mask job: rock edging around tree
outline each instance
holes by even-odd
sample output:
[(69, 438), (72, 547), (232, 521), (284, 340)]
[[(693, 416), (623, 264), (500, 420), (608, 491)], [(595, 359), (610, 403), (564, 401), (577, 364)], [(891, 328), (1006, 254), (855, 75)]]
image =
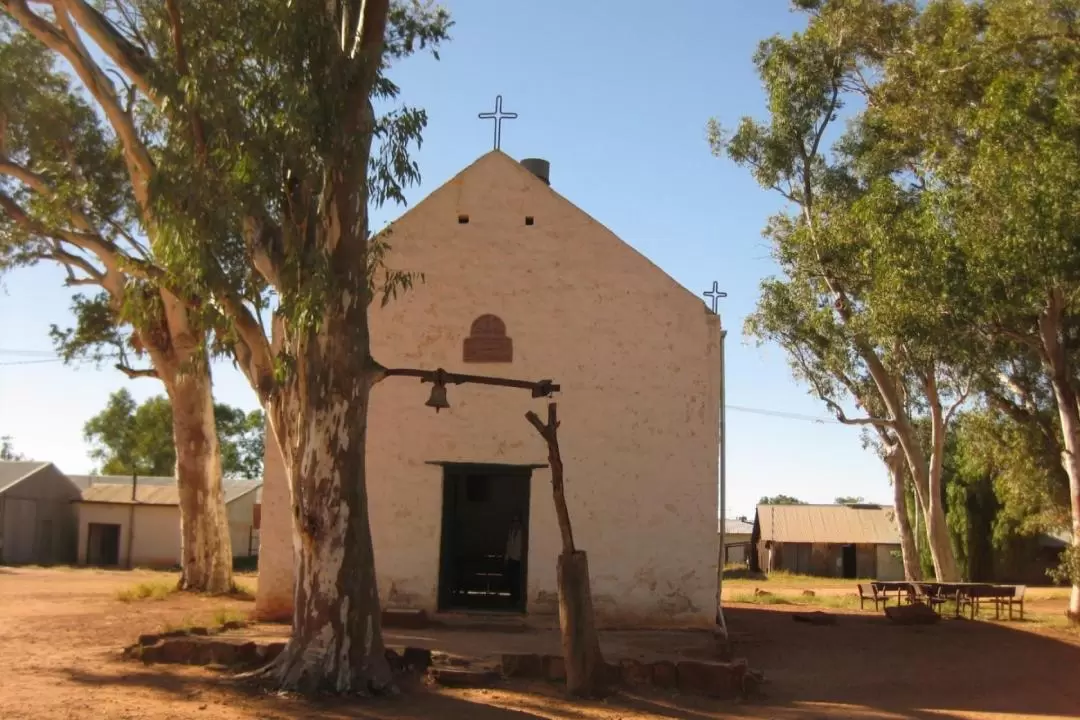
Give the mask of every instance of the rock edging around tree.
[[(623, 659), (606, 663), (607, 685), (640, 689), (645, 687), (728, 700), (742, 700), (753, 696), (764, 679), (763, 673), (749, 669), (746, 659), (732, 661), (672, 660), (645, 661), (633, 659)], [(502, 671), (507, 677), (527, 679), (540, 679), (556, 682), (565, 681), (565, 665), (562, 655), (502, 654)]]
[[(640, 689), (645, 687), (728, 700), (742, 700), (754, 695), (763, 680), (763, 674), (749, 669), (746, 660), (725, 661), (671, 660), (647, 661), (625, 659), (606, 663), (608, 685)], [(406, 647), (400, 651), (388, 648), (387, 656), (395, 675), (425, 675), (431, 682), (450, 687), (494, 687), (503, 677), (558, 682), (565, 682), (565, 663), (560, 655), (520, 654), (502, 654), (500, 663), (492, 664), (460, 658), (422, 648)], [(223, 667), (240, 671), (254, 669), (273, 661), (285, 648), (285, 642), (221, 635), (199, 627), (188, 630), (140, 636), (137, 642), (124, 650), (124, 657), (146, 663), (176, 664)]]

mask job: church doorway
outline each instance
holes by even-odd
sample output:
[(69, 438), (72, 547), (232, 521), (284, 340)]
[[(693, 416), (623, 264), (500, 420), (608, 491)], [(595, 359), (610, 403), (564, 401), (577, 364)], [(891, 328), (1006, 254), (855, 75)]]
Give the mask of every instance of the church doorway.
[(516, 466), (482, 465), (444, 465), (441, 558), (439, 589), (439, 610), (525, 612), (527, 591), (527, 559), (531, 469)]

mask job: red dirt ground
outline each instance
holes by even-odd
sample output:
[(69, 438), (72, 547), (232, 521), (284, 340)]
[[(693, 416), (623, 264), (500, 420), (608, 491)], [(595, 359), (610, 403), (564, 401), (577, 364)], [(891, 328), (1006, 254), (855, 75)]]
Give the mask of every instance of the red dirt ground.
[(226, 676), (207, 669), (143, 665), (119, 659), (119, 650), (141, 633), (159, 631), (165, 624), (208, 623), (217, 610), (247, 611), (251, 603), (186, 596), (122, 603), (115, 593), (142, 581), (171, 578), (162, 574), (76, 570), (0, 569), (0, 718), (58, 719), (63, 718), (203, 718), (221, 720), (228, 718), (413, 720), (423, 718), (450, 720), (642, 720), (652, 718), (950, 718), (1080, 717), (1080, 635), (1038, 624), (949, 621), (928, 628), (894, 627), (876, 614), (841, 613), (835, 626), (813, 626), (791, 622), (792, 608), (729, 607), (727, 614), (737, 653), (767, 674), (766, 697), (741, 705), (663, 694), (619, 694), (606, 702), (576, 703), (565, 699), (554, 685), (508, 683), (499, 689), (465, 691), (419, 690), (397, 698), (310, 703), (300, 699), (255, 693)]

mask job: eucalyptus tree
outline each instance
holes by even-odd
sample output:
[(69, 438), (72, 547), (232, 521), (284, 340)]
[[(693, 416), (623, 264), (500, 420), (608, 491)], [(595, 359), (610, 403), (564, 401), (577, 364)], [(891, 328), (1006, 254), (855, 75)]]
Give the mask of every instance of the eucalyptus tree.
[[(1053, 397), (1063, 468), (1069, 479), (1068, 503), (1074, 540), (1064, 566), (1074, 583), (1068, 612), (1080, 623), (1080, 388), (1078, 384), (1078, 300), (1080, 296), (1080, 212), (1080, 143), (1080, 2), (1073, 0), (1030, 2), (1023, 0), (988, 0), (978, 3), (938, 0), (923, 7), (911, 31), (918, 40), (892, 59), (867, 116), (896, 156), (925, 169), (938, 206), (937, 218), (965, 259), (961, 291), (953, 294), (957, 313), (980, 332), (999, 385), (989, 398), (1010, 415), (1031, 410), (1031, 389), (1041, 385)], [(1014, 372), (1017, 362), (1038, 367), (1041, 378), (1025, 387), (1017, 380), (1031, 371)]]
[[(187, 307), (151, 277), (154, 236), (139, 207), (149, 202), (145, 189), (136, 194), (125, 164), (142, 156), (124, 150), (123, 136), (144, 143), (156, 133), (153, 116), (134, 93), (118, 94), (75, 32), (65, 11), (53, 15), (53, 23), (30, 13), (24, 4), (3, 4), (9, 16), (0, 18), (0, 269), (48, 261), (66, 269), (68, 287), (97, 287), (97, 294), (75, 297), (76, 329), (52, 331), (64, 360), (110, 358), (128, 377), (158, 377), (171, 400), (173, 441), (177, 449), (175, 471), (181, 502), (181, 589), (225, 593), (233, 588), (231, 543), (223, 493), (220, 451), (214, 421), (205, 325), (198, 308)], [(60, 64), (61, 56), (84, 85), (106, 104), (95, 107)], [(13, 24), (9, 17), (22, 18), (47, 44)]]
[[(710, 123), (712, 149), (751, 169), (760, 184), (781, 194), (789, 208), (771, 219), (765, 231), (784, 277), (765, 281), (757, 311), (748, 319), (747, 330), (761, 339), (777, 341), (787, 352), (798, 377), (806, 381), (842, 423), (878, 429), (901, 448), (927, 528), (936, 576), (943, 581), (959, 579), (943, 507), (942, 467), (947, 426), (970, 392), (970, 375), (941, 340), (955, 331), (947, 313), (946, 272), (956, 259), (938, 244), (941, 229), (932, 224), (919, 187), (885, 173), (868, 171), (858, 160), (862, 129), (857, 126), (829, 152), (829, 143), (846, 100), (865, 101), (872, 96), (874, 73), (907, 37), (915, 12), (914, 4), (869, 0), (803, 2), (794, 3), (811, 14), (807, 29), (788, 38), (774, 37), (762, 42), (754, 59), (768, 95), (769, 117), (765, 123), (745, 117), (733, 135)], [(851, 418), (844, 409), (844, 399), (861, 404), (868, 415)], [(928, 416), (931, 435), (925, 443), (916, 429), (917, 418)]]
[[(153, 259), (134, 268), (173, 300), (176, 309), (204, 317), (218, 345), (229, 352), (254, 389), (286, 464), (297, 553), (295, 605), (291, 641), (267, 672), (281, 688), (366, 693), (390, 688), (391, 678), (383, 650), (365, 476), (365, 441), (369, 392), (387, 373), (371, 355), (367, 313), (371, 302), (408, 288), (416, 274), (383, 266), (385, 235), (373, 239), (368, 222), (372, 205), (402, 198), (403, 187), (420, 176), (408, 152), (427, 122), (424, 111), (395, 105), (398, 89), (385, 73), (389, 63), (446, 38), (449, 15), (428, 3), (381, 0), (191, 2), (135, 0), (93, 7), (82, 0), (57, 0), (44, 10), (24, 0), (0, 0), (0, 5), (48, 48), (69, 61), (115, 135), (141, 223), (153, 243)], [(131, 126), (142, 110), (155, 121), (154, 133), (142, 137)], [(263, 320), (267, 292), (274, 298), (272, 320)], [(104, 73), (106, 65), (123, 80), (119, 90)], [(130, 113), (122, 98), (136, 97)]]

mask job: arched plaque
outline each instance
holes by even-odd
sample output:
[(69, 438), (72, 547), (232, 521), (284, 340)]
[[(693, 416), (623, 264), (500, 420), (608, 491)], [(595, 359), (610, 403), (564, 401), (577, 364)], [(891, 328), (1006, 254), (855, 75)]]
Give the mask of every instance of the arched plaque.
[(507, 336), (505, 323), (497, 316), (489, 313), (478, 317), (473, 322), (470, 329), (470, 335), (464, 340), (463, 349), (463, 362), (468, 363), (512, 363), (513, 353), (512, 340)]

